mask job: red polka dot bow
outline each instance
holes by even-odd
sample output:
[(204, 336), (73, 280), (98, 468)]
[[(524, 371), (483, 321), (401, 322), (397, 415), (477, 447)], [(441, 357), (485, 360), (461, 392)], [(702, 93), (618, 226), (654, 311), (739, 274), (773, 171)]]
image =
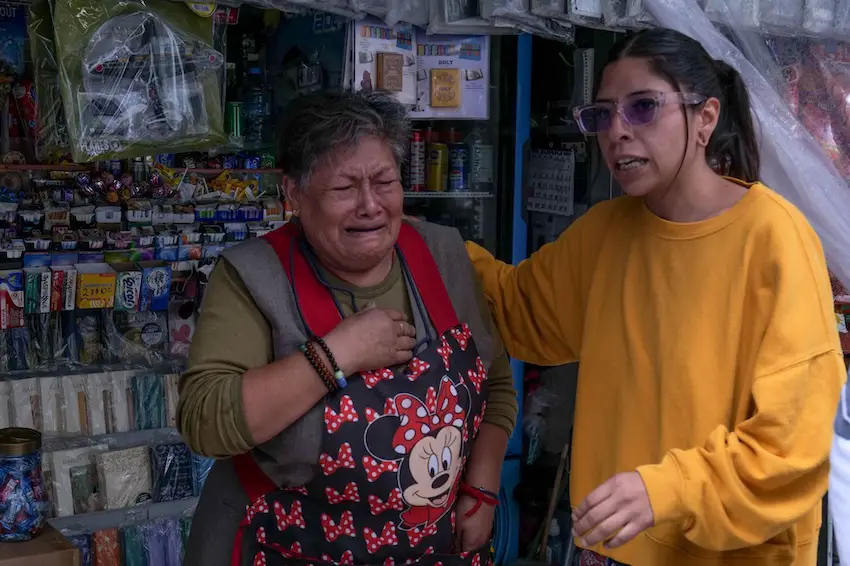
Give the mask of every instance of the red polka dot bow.
[(341, 494), (331, 487), (326, 487), (325, 491), (329, 504), (335, 505), (344, 502), (359, 502), (360, 498), (358, 488), (354, 482), (350, 482), (345, 488)]
[(425, 372), (430, 368), (430, 364), (418, 358), (413, 358), (408, 364), (408, 377), (409, 381), (414, 382)]
[(367, 546), (367, 550), (370, 554), (374, 554), (380, 550), (383, 546), (398, 546), (398, 539), (395, 524), (391, 522), (387, 522), (384, 527), (380, 535), (367, 527), (363, 529), (364, 538)]
[(368, 456), (363, 456), (362, 461), (367, 476), (367, 480), (372, 483), (378, 480), (383, 473), (395, 473), (399, 471), (398, 463), (394, 461), (379, 461), (372, 457)]
[(380, 381), (391, 380), (395, 377), (391, 369), (385, 368), (380, 370), (364, 372), (361, 375), (365, 385), (366, 385), (367, 389), (371, 389), (376, 386)]
[(321, 558), (323, 562), (330, 564), (336, 564), (340, 566), (354, 566), (354, 556), (352, 550), (346, 550), (342, 555), (342, 557), (338, 560), (334, 560), (330, 555), (326, 554), (322, 554)]
[(412, 549), (418, 546), (424, 538), (436, 535), (438, 530), (437, 524), (435, 523), (422, 527), (416, 527), (406, 532)]
[(450, 331), (451, 335), (454, 337), (462, 351), (466, 351), (469, 341), (471, 337), (471, 332), (468, 325), (464, 323), (460, 328), (455, 328)]
[(352, 449), (350, 443), (346, 442), (341, 445), (339, 449), (336, 461), (329, 455), (325, 453), (320, 454), (319, 464), (325, 476), (330, 476), (338, 470), (342, 468), (355, 469), (355, 462), (353, 458)]
[(376, 516), (382, 513), (393, 510), (400, 511), (404, 509), (403, 495), (399, 488), (394, 488), (386, 502), (374, 495), (369, 495), (368, 501), (372, 515)]
[(338, 413), (326, 405), (324, 414), (327, 431), (330, 434), (337, 432), (342, 425), (347, 422), (354, 423), (359, 420), (354, 404), (350, 396), (344, 394), (340, 401), (340, 410)]
[(429, 395), (428, 404), (409, 394), (401, 394), (397, 396), (395, 404), (400, 418), (400, 425), (393, 437), (393, 446), (396, 453), (400, 455), (409, 454), (414, 446), (425, 436), (433, 432), (449, 426), (463, 428), (466, 415), (466, 411), (459, 403), (457, 389), (448, 378), (444, 377), (441, 382), (438, 395)]
[(487, 376), (486, 369), (480, 357), (476, 359), (476, 370), (468, 370), (467, 375), (468, 379), (473, 385), (477, 393), (481, 393), (483, 383)]
[(335, 542), (339, 537), (344, 536), (355, 537), (354, 524), (354, 518), (351, 511), (344, 511), (338, 524), (327, 514), (322, 514), (320, 517), (321, 524), (325, 537), (328, 542)]
[(274, 502), (274, 512), (276, 520), (277, 528), (282, 532), (286, 530), (290, 527), (295, 527), (305, 529), (306, 525), (303, 516), (302, 506), (300, 501), (294, 501), (288, 514), (284, 509), (280, 502)]

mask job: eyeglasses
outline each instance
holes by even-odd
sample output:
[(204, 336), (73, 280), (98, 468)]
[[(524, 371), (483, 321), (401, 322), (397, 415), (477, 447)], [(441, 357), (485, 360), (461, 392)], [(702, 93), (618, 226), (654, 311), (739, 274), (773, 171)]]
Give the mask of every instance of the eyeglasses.
[(582, 132), (587, 135), (596, 135), (611, 128), (614, 112), (618, 113), (626, 124), (633, 127), (647, 125), (653, 122), (657, 117), (661, 108), (668, 104), (679, 104), (693, 106), (703, 104), (706, 100), (705, 96), (692, 93), (672, 92), (644, 92), (630, 95), (617, 102), (599, 102), (574, 108), (574, 117)]

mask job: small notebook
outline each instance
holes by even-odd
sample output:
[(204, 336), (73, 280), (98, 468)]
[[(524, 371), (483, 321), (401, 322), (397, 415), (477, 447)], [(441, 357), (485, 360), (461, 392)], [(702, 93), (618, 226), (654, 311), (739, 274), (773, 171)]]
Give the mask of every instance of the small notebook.
[(96, 458), (99, 484), (103, 495), (105, 509), (120, 509), (150, 502), (152, 498), (152, 487), (151, 462), (148, 445), (101, 453)]
[(180, 443), (154, 445), (151, 449), (153, 461), (154, 493), (154, 502), (160, 502), (171, 501), (193, 497), (193, 478), (192, 455), (187, 445)]
[(403, 77), (404, 55), (396, 53), (379, 52), (376, 59), (377, 67), (377, 89), (393, 92), (401, 92), (403, 89)]

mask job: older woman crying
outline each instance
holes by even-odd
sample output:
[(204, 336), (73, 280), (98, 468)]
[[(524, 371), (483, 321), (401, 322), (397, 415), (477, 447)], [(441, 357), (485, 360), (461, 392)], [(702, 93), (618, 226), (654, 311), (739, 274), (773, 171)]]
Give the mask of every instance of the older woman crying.
[(458, 231), (424, 222), (411, 225), (402, 220), (403, 190), (399, 174), (410, 130), (405, 109), (386, 93), (364, 92), (311, 95), (294, 101), (281, 127), (286, 196), (297, 211), (297, 219), (271, 234), (227, 250), (212, 273), (180, 392), (179, 427), (193, 451), (218, 458), (201, 495), (187, 549), (186, 565), (263, 564), (487, 564), (501, 465), (517, 410), (510, 369)]

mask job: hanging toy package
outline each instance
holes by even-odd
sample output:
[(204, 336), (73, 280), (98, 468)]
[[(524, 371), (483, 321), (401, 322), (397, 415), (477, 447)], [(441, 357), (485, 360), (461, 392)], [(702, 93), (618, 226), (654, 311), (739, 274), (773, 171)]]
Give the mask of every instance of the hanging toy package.
[(56, 46), (63, 103), (68, 122), (72, 154), (77, 162), (145, 156), (153, 153), (190, 151), (226, 143), (222, 113), (222, 89), (219, 70), (223, 63), (223, 55), (212, 47), (212, 20), (197, 15), (184, 5), (161, 0), (147, 0), (143, 3), (114, 0), (57, 0), (53, 19), (64, 24), (56, 27)]

